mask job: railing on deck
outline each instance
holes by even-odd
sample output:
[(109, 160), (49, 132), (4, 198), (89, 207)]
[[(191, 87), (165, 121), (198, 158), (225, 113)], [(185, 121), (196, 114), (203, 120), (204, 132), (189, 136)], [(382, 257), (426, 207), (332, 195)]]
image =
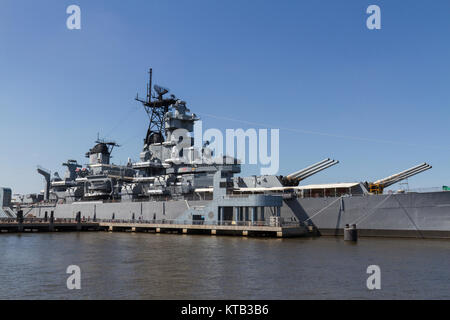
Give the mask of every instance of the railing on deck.
[[(428, 193), (437, 192), (448, 191), (441, 187), (429, 187), (427, 188), (413, 188), (405, 190), (404, 193), (413, 193), (411, 192), (420, 193)], [(396, 193), (398, 193), (398, 191), (393, 192)]]

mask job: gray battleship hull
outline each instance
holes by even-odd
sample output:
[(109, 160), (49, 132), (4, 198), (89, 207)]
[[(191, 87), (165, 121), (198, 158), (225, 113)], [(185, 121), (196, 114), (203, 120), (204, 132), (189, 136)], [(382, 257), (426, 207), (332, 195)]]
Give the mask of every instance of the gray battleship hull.
[[(450, 192), (434, 192), (430, 193), (412, 193), (385, 195), (373, 195), (338, 197), (300, 198), (284, 199), (281, 209), (281, 217), (286, 221), (298, 221), (307, 223), (315, 227), (321, 235), (341, 235), (346, 224), (356, 224), (361, 236), (411, 237), (418, 238), (450, 238)], [(41, 205), (23, 210), (25, 214), (43, 218), (46, 212), (49, 217), (52, 211), (56, 218), (75, 218), (77, 212), (81, 212), (81, 216), (87, 219), (119, 219), (128, 220), (133, 219), (179, 221), (186, 219), (186, 213), (193, 207), (206, 207), (213, 201), (198, 201), (173, 200), (169, 201), (121, 202), (77, 202), (70, 204)], [(265, 220), (269, 219), (271, 213), (266, 213)]]
[(326, 198), (310, 198), (286, 200), (282, 209), (282, 216), (288, 218), (292, 211), (300, 221), (310, 221), (322, 235), (341, 235), (346, 224), (356, 224), (361, 236), (411, 237), (418, 238), (450, 238), (450, 192), (431, 192), (429, 193), (412, 193), (385, 195), (370, 195), (336, 198), (332, 197)]

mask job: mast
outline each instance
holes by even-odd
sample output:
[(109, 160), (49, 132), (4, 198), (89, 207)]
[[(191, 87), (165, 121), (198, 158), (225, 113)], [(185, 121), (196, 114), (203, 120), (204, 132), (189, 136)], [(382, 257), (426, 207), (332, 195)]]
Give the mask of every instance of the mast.
[(149, 125), (144, 143), (144, 150), (151, 144), (164, 142), (165, 131), (164, 122), (164, 117), (172, 105), (176, 103), (176, 98), (172, 94), (170, 98), (164, 98), (164, 95), (168, 93), (168, 89), (155, 85), (154, 88), (157, 95), (153, 101), (152, 98), (152, 67), (149, 70), (149, 82), (147, 85), (147, 98), (144, 100), (140, 99), (138, 95), (136, 96), (135, 100), (141, 102), (149, 118)]
[(149, 84), (147, 84), (147, 101), (150, 105), (151, 101), (152, 87), (152, 68), (150, 68), (149, 71)]

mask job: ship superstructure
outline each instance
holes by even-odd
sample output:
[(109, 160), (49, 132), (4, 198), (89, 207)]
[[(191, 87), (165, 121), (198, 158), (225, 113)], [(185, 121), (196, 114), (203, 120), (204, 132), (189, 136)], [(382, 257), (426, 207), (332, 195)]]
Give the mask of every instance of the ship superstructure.
[[(45, 202), (70, 203), (80, 201), (117, 200), (124, 201), (176, 199), (186, 197), (192, 198), (200, 191), (213, 187), (215, 174), (220, 170), (222, 179), (232, 179), (233, 175), (240, 172), (240, 165), (238, 160), (227, 156), (214, 157), (213, 153), (206, 145), (200, 150), (194, 149), (194, 142), (190, 135), (193, 130), (194, 122), (198, 120), (196, 114), (191, 114), (185, 102), (172, 95), (168, 98), (164, 97), (170, 90), (154, 85), (155, 94), (150, 88), (152, 82), (150, 69), (150, 81), (148, 85), (147, 99), (143, 100), (137, 97), (137, 101), (141, 102), (149, 116), (149, 126), (138, 162), (133, 163), (129, 160), (126, 166), (111, 164), (111, 155), (115, 147), (120, 147), (116, 142), (97, 139), (95, 145), (86, 153), (89, 163), (84, 168), (74, 160), (69, 160), (63, 164), (67, 169), (63, 180), (56, 174), (52, 179), (50, 172), (42, 167), (38, 167), (38, 171), (45, 179), (45, 194), (43, 199)], [(227, 187), (233, 186), (229, 181)]]

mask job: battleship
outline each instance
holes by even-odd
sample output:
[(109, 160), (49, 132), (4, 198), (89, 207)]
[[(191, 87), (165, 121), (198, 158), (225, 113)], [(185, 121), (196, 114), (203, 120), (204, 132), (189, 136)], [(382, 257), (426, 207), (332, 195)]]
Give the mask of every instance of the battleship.
[[(432, 168), (429, 164), (424, 163), (377, 181), (304, 185), (304, 180), (340, 162), (332, 159), (326, 159), (289, 175), (240, 176), (241, 166), (240, 160), (229, 156), (215, 155), (206, 142), (202, 148), (195, 148), (191, 135), (195, 122), (200, 119), (188, 109), (186, 102), (169, 93), (169, 89), (152, 84), (152, 69), (145, 98), (135, 97), (149, 116), (149, 124), (138, 162), (133, 162), (129, 159), (125, 166), (111, 163), (111, 155), (116, 147), (120, 147), (116, 142), (98, 139), (95, 144), (86, 154), (89, 163), (83, 166), (74, 160), (68, 160), (62, 164), (67, 168), (63, 178), (41, 167), (36, 171), (45, 178), (45, 187), (42, 193), (14, 196), (10, 188), (0, 188), (0, 218), (16, 218), (20, 211), (20, 216), (42, 218), (74, 218), (78, 215), (88, 220), (186, 222), (194, 224), (238, 224), (279, 225), (298, 224), (316, 231), (318, 235), (341, 235), (346, 225), (356, 225), (361, 236), (407, 237), (416, 238), (450, 238), (450, 193), (444, 190), (437, 192), (385, 192), (386, 188)], [(179, 139), (187, 139), (191, 144), (179, 149)]]

